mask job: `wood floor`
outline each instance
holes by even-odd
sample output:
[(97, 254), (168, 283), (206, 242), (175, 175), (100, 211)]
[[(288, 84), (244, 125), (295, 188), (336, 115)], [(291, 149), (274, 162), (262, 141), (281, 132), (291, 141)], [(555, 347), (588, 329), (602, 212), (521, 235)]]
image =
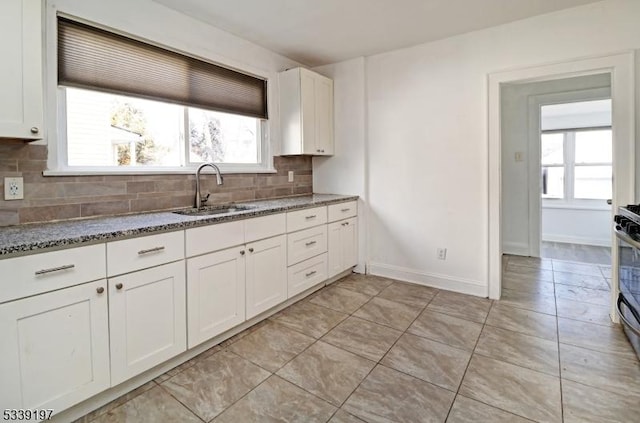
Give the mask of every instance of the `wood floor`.
[(552, 242), (543, 241), (541, 245), (541, 257), (546, 258), (560, 260), (580, 262), (594, 264), (611, 265), (611, 251), (609, 247), (605, 247), (586, 245)]

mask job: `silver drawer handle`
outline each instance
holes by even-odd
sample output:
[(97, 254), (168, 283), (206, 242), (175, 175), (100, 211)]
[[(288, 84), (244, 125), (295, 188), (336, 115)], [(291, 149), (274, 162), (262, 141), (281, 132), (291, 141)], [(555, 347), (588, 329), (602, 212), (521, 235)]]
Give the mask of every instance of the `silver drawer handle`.
[(306, 216), (305, 219), (312, 219), (317, 217), (317, 215), (309, 215), (311, 216)]
[(309, 241), (311, 242), (307, 242), (306, 241), (305, 246), (308, 246), (306, 247), (313, 245), (317, 243), (317, 241)]
[(305, 277), (309, 277), (317, 273), (317, 271), (313, 270), (315, 271), (312, 271), (308, 273), (305, 274)]
[(68, 264), (70, 265), (65, 265), (58, 267), (46, 269), (39, 270), (35, 272), (35, 275), (41, 275), (60, 271), (72, 269), (76, 266), (73, 264)]
[(156, 247), (138, 251), (138, 255), (142, 255), (150, 253), (158, 252), (163, 250), (166, 248), (163, 246), (160, 246)]
[(341, 212), (346, 212), (350, 211), (350, 208), (345, 208), (341, 209)]

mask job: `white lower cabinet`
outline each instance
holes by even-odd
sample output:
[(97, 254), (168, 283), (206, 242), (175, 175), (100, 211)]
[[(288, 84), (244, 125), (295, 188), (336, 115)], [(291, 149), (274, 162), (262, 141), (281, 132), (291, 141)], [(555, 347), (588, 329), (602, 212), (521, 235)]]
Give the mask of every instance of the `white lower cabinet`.
[(0, 380), (0, 409), (53, 409), (57, 412), (71, 406), (108, 388), (110, 384), (109, 369), (109, 347), (106, 279), (6, 303), (0, 306)]
[(328, 277), (331, 278), (357, 264), (357, 247), (358, 243), (357, 224), (357, 218), (351, 218), (328, 224)]
[(292, 266), (288, 267), (288, 296), (290, 298), (318, 284), (327, 279), (327, 253), (322, 254)]
[(185, 275), (184, 260), (167, 264), (109, 279), (109, 310), (111, 366), (111, 384), (114, 386), (167, 360), (186, 350), (186, 320)]
[(208, 340), (281, 303), (287, 299), (286, 257), (286, 236), (282, 235), (193, 258), (187, 259), (187, 299), (188, 321), (188, 344), (190, 348)]
[(287, 277), (286, 273), (287, 261), (286, 251), (287, 247), (287, 241), (286, 234), (246, 245), (247, 246), (246, 263), (246, 306), (247, 320), (287, 300)]
[(187, 259), (187, 285), (188, 341), (189, 349), (245, 321), (245, 246), (239, 246), (193, 258)]

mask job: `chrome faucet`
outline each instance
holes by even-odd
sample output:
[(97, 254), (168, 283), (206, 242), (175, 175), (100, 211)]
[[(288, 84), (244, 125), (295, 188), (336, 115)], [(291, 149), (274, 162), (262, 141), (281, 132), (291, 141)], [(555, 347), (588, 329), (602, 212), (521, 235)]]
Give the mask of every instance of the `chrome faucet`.
[(203, 168), (208, 166), (213, 168), (216, 173), (217, 185), (223, 185), (223, 178), (217, 165), (213, 163), (203, 163), (197, 168), (195, 176), (196, 182), (195, 202), (194, 207), (198, 209), (204, 206), (208, 199), (210, 195), (209, 193), (203, 200), (200, 190), (200, 174)]

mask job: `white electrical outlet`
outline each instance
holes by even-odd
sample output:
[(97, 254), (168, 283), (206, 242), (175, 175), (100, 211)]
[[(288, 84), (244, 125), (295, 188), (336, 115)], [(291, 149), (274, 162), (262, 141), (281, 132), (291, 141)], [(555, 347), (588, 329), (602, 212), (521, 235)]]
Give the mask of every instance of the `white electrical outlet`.
[(438, 248), (437, 251), (437, 258), (440, 260), (446, 260), (446, 256), (447, 250), (446, 248)]
[(22, 177), (4, 177), (4, 200), (19, 200), (24, 198), (24, 185)]
[(294, 180), (294, 171), (288, 171), (288, 182), (293, 182)]

